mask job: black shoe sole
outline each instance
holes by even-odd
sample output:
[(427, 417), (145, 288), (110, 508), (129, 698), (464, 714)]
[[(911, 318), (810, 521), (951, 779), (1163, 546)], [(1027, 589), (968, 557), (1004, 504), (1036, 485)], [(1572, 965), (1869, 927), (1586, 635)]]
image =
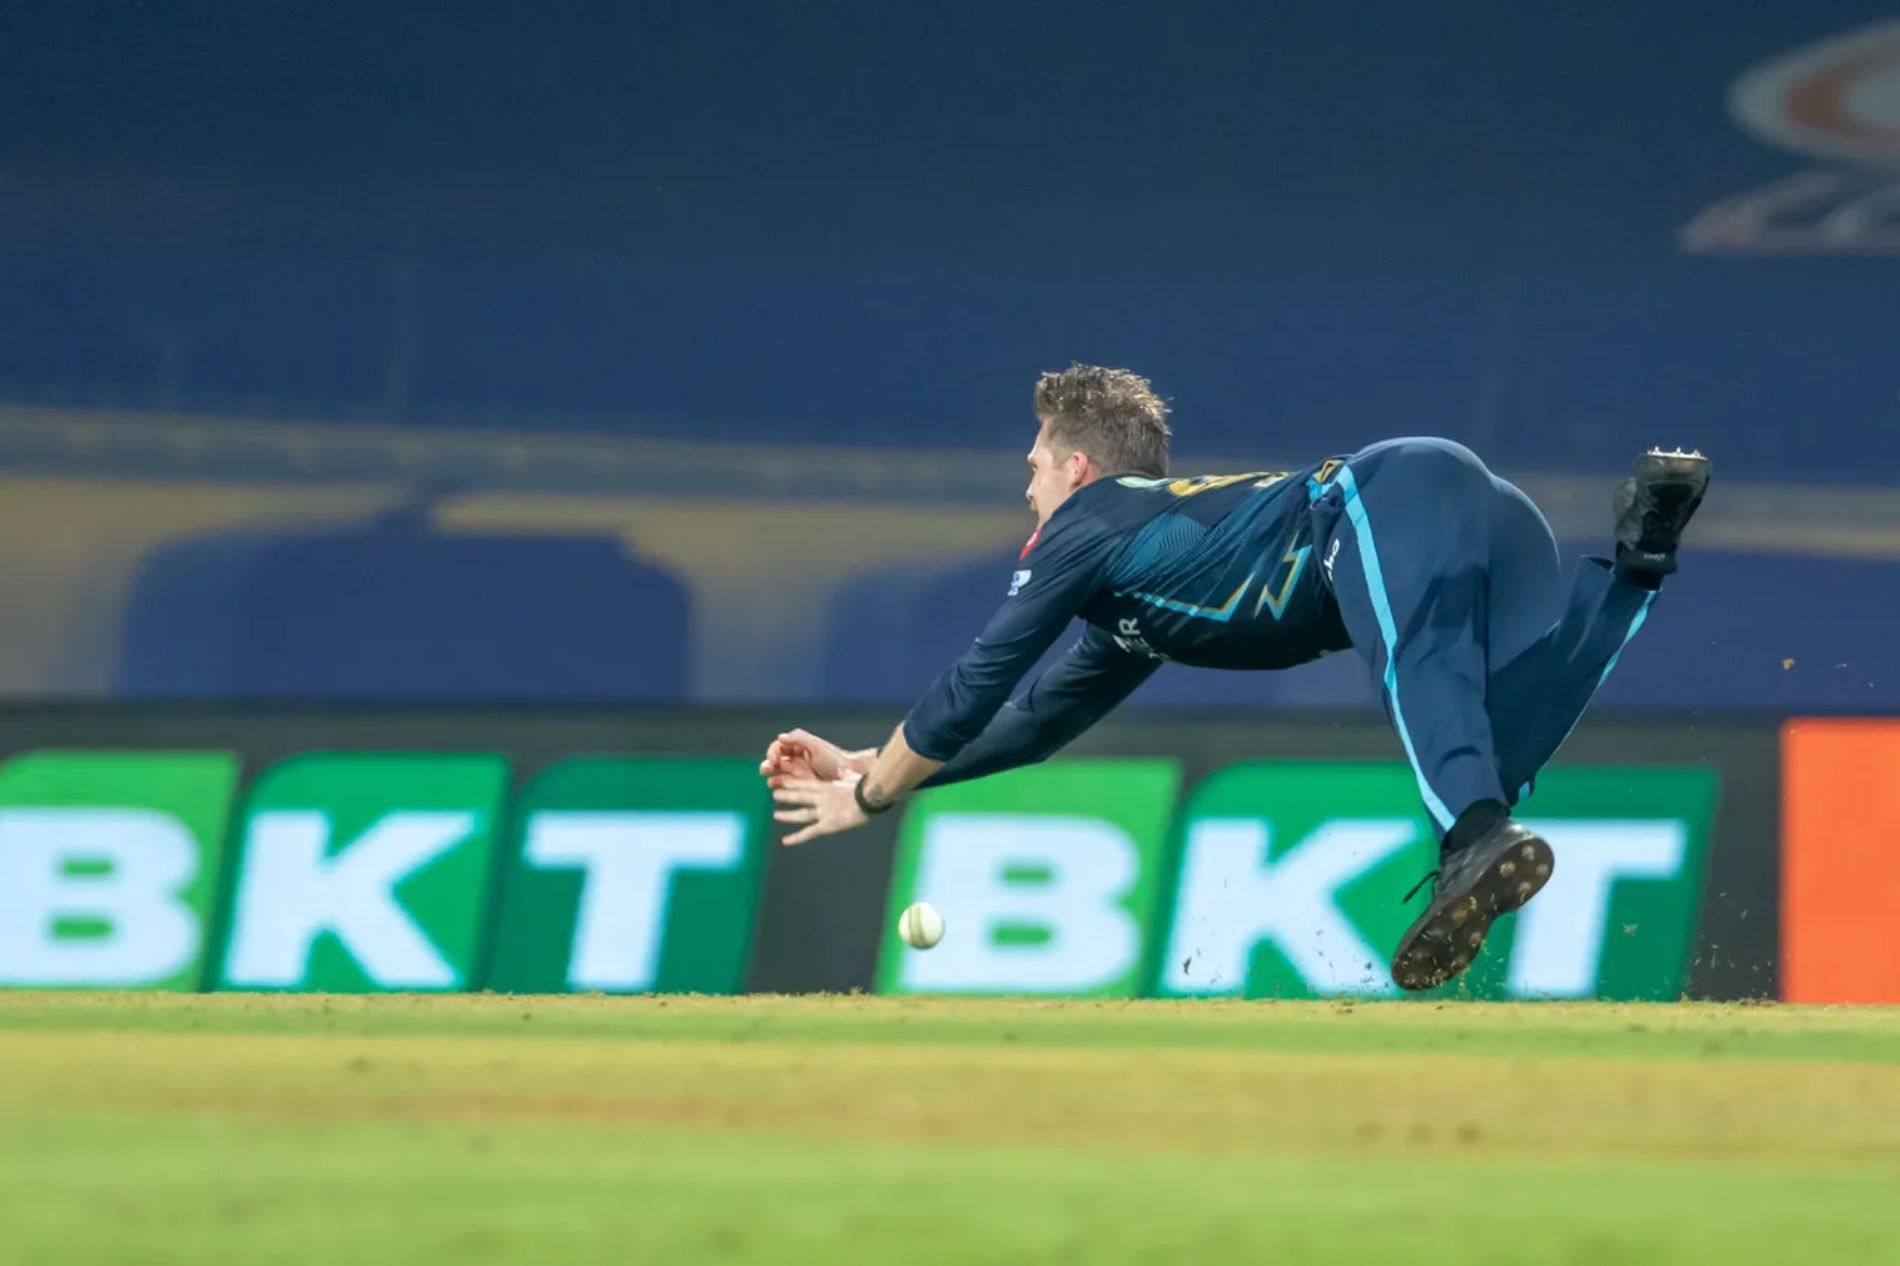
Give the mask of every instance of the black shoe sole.
[(1657, 511), (1674, 516), (1685, 503), (1699, 500), (1706, 492), (1706, 481), (1699, 472), (1665, 469), (1639, 478), (1639, 490), (1645, 494)]
[(1422, 917), (1403, 935), (1390, 964), (1394, 981), (1402, 989), (1415, 992), (1439, 987), (1462, 973), (1477, 956), (1496, 918), (1525, 906), (1547, 884), (1554, 867), (1554, 854), (1546, 841), (1536, 836), (1520, 837), (1493, 859), (1463, 892), (1440, 894)]
[(1633, 570), (1665, 575), (1675, 572), (1675, 555), (1683, 533), (1707, 491), (1711, 470), (1710, 461), (1699, 454), (1652, 450), (1639, 459), (1635, 471), (1623, 488), (1629, 505), (1619, 504), (1616, 531), (1620, 559)]
[(1635, 472), (1640, 478), (1646, 474), (1670, 474), (1688, 476), (1704, 484), (1711, 465), (1710, 460), (1698, 451), (1664, 450), (1658, 448), (1648, 450), (1639, 457), (1635, 465)]

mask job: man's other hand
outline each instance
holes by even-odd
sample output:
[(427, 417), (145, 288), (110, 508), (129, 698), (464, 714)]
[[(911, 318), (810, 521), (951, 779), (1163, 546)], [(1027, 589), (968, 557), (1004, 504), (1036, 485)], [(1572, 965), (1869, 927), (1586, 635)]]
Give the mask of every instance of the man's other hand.
[(876, 755), (876, 749), (848, 752), (827, 740), (802, 729), (795, 729), (779, 735), (769, 744), (759, 771), (776, 789), (786, 778), (832, 782), (850, 771), (859, 774), (867, 772)]
[(869, 821), (857, 803), (854, 791), (861, 777), (853, 772), (832, 780), (777, 775), (773, 780), (774, 798), (780, 807), (773, 813), (776, 821), (804, 828), (784, 838), (784, 845), (797, 845), (819, 837), (857, 828)]

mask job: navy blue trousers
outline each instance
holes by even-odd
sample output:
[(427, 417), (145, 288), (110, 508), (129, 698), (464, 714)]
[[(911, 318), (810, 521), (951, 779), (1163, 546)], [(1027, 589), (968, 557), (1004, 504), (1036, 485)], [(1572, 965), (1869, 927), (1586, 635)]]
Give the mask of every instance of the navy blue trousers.
[(1616, 575), (1604, 559), (1580, 559), (1566, 587), (1554, 539), (1542, 514), (1518, 488), (1493, 475), (1469, 449), (1445, 440), (1408, 437), (1363, 449), (1323, 485), (1312, 485), (1315, 547), (1354, 645), (1380, 683), (1385, 708), (1413, 767), (1423, 800), (1442, 834), (1466, 807), (1485, 798), (1515, 805), (1562, 744), (1648, 613), (1655, 594)]

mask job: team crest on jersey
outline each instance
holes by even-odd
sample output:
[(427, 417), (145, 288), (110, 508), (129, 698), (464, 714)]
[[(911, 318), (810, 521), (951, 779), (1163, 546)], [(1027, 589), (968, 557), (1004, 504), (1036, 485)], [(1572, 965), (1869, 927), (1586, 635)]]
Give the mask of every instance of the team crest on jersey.
[(1031, 578), (1031, 569), (1021, 569), (1013, 573), (1011, 583), (1006, 596), (1013, 597), (1018, 595), (1022, 588)]

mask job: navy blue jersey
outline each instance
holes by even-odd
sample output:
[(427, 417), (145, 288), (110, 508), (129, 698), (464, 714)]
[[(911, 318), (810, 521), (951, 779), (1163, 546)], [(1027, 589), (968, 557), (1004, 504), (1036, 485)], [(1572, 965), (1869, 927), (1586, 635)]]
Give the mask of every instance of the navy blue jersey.
[(1335, 458), (1300, 471), (1178, 478), (1108, 477), (1076, 491), (1025, 548), (1000, 608), (968, 652), (930, 688), (905, 720), (906, 742), (922, 756), (948, 761), (985, 730), (1022, 677), (1077, 616), (1089, 626), (1086, 635), (1013, 706), (1040, 716), (1040, 741), (1065, 740), (1129, 694), (1162, 660), (1219, 668), (1269, 669), (1293, 666), (1350, 644), (1313, 552), (1309, 486), (1323, 485), (1342, 464)]

